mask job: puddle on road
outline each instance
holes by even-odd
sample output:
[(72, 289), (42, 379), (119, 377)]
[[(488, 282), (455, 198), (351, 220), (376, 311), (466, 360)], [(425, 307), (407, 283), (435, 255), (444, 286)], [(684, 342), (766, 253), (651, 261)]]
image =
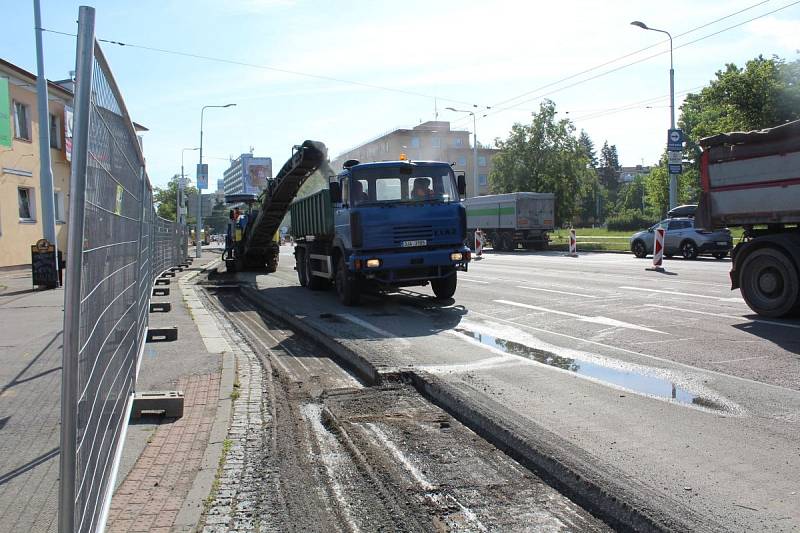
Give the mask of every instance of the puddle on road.
[(486, 345), (512, 355), (523, 357), (539, 363), (569, 371), (579, 375), (624, 388), (642, 394), (673, 400), (679, 403), (716, 410), (727, 411), (723, 405), (706, 397), (700, 396), (664, 378), (628, 370), (619, 369), (576, 358), (564, 357), (545, 350), (538, 349), (516, 342), (460, 328), (454, 330)]

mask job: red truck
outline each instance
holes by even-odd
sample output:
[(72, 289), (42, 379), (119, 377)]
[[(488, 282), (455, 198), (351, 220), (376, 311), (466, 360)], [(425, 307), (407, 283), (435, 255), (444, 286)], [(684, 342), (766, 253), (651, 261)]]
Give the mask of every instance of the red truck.
[(699, 140), (703, 151), (701, 158), (701, 178), (703, 191), (696, 216), (696, 226), (708, 229), (739, 226), (744, 228), (744, 239), (732, 250), (731, 289), (739, 288), (748, 306), (758, 314), (769, 317), (780, 317), (800, 313), (800, 120), (758, 131), (721, 134)]

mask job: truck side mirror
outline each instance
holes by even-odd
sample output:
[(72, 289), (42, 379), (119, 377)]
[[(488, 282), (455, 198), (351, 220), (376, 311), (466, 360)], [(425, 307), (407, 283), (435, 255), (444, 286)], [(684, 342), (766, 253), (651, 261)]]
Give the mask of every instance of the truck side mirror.
[(457, 183), (458, 193), (460, 197), (465, 197), (466, 195), (466, 180), (464, 175), (462, 174), (461, 174), (457, 176)]
[(338, 204), (342, 202), (342, 197), (340, 183), (338, 182), (330, 182), (329, 187), (330, 199), (332, 203)]

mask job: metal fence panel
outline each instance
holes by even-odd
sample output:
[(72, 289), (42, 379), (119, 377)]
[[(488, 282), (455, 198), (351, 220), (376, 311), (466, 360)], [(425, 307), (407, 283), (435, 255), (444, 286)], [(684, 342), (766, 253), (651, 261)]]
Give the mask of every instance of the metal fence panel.
[(94, 9), (81, 7), (79, 23), (77, 77), (70, 213), (70, 234), (65, 291), (64, 353), (62, 399), (60, 517), (60, 532), (95, 531), (102, 528), (113, 485), (147, 329), (149, 303), (155, 276), (186, 259), (180, 243), (186, 229), (154, 215), (152, 189), (144, 168), (144, 160), (132, 122), (108, 64), (93, 35)]

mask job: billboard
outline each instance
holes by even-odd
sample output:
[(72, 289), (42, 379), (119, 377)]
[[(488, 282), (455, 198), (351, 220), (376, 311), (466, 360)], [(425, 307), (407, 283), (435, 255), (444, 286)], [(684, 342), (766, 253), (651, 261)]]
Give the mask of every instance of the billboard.
[(208, 164), (197, 164), (196, 177), (196, 182), (198, 190), (208, 189)]
[(64, 106), (64, 137), (65, 141), (64, 145), (66, 158), (67, 162), (71, 162), (71, 157), (73, 137), (73, 118), (74, 114), (73, 109), (69, 106)]
[(272, 179), (272, 165), (271, 158), (265, 157), (252, 157), (245, 159), (242, 176), (244, 184), (243, 194), (253, 194), (257, 195), (267, 187), (268, 179)]

